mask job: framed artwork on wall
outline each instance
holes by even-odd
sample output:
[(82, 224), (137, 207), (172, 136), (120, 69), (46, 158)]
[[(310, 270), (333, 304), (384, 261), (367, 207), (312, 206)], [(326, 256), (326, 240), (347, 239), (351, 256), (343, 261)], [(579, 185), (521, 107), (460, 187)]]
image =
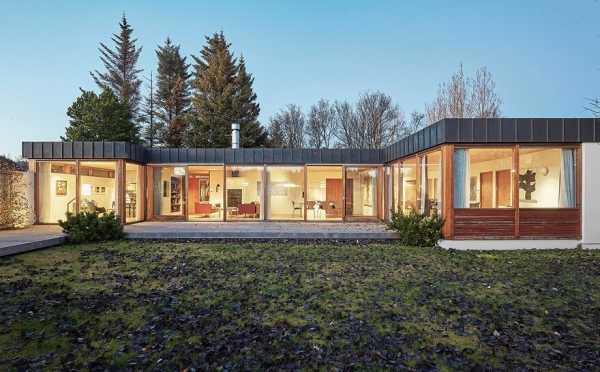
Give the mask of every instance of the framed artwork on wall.
[(57, 180), (56, 183), (56, 196), (66, 196), (67, 194), (67, 186), (68, 188), (67, 181), (65, 180)]

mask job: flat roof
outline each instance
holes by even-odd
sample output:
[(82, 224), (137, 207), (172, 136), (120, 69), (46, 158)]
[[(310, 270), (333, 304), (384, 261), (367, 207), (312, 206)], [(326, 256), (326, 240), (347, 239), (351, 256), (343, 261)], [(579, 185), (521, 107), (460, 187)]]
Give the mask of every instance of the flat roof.
[(525, 143), (532, 144), (600, 142), (600, 118), (499, 118), (497, 119), (444, 119), (400, 140), (384, 149), (295, 149), (273, 148), (243, 148), (239, 149), (223, 148), (148, 148), (138, 144), (111, 141), (43, 142), (22, 142), (22, 157), (28, 159), (122, 159), (151, 164), (172, 163), (229, 164), (235, 165), (252, 164), (382, 164), (420, 152), (444, 143), (465, 144), (496, 144)]

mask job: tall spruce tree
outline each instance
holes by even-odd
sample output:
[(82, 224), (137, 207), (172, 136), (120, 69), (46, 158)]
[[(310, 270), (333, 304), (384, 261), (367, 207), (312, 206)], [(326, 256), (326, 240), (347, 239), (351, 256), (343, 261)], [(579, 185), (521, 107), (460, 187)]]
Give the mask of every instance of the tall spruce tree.
[(240, 125), (240, 143), (242, 147), (262, 147), (267, 145), (268, 135), (264, 128), (257, 120), (260, 113), (260, 105), (256, 102), (257, 97), (253, 89), (254, 78), (246, 69), (245, 58), (241, 56), (239, 62), (236, 80), (237, 90), (235, 98), (235, 105), (237, 112), (237, 116), (236, 120)]
[(189, 80), (191, 75), (188, 71), (190, 65), (186, 63), (186, 58), (181, 56), (179, 45), (174, 45), (168, 37), (163, 45), (158, 47), (156, 51), (158, 62), (157, 97), (158, 109), (158, 118), (163, 130), (163, 141), (167, 146), (177, 147), (182, 145), (187, 125), (187, 116), (190, 106), (191, 99), (190, 92), (190, 84)]
[(140, 88), (142, 81), (137, 75), (143, 70), (137, 68), (137, 62), (143, 47), (137, 47), (136, 44), (137, 39), (132, 38), (133, 29), (127, 21), (124, 14), (119, 24), (120, 30), (120, 34), (114, 34), (111, 39), (114, 43), (114, 50), (110, 48), (104, 43), (100, 43), (99, 50), (101, 54), (100, 58), (105, 67), (106, 72), (95, 71), (90, 73), (97, 85), (102, 89), (110, 89), (128, 109), (130, 118), (133, 121), (137, 120), (138, 108), (141, 97)]
[(142, 131), (142, 139), (148, 146), (153, 147), (161, 143), (163, 129), (157, 118), (157, 100), (156, 87), (151, 71), (149, 82), (149, 88), (148, 93), (142, 104), (140, 120), (145, 124)]
[(230, 45), (222, 32), (206, 37), (206, 44), (198, 57), (193, 56), (194, 62), (194, 94), (192, 101), (194, 116), (188, 134), (187, 142), (188, 146), (211, 147), (229, 147), (231, 143), (231, 123), (237, 123), (241, 124), (241, 145), (245, 147), (257, 147), (266, 145), (268, 137), (266, 131), (257, 120), (260, 110), (252, 87), (254, 79), (246, 70), (245, 61), (242, 57), (238, 63), (230, 50)]

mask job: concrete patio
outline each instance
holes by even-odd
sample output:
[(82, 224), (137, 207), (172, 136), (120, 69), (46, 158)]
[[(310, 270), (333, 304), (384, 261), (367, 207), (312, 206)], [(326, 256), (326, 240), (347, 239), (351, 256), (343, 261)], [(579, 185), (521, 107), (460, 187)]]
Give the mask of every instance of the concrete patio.
[(305, 222), (143, 222), (138, 224), (128, 225), (125, 230), (129, 239), (164, 239), (191, 240), (214, 239), (240, 239), (263, 240), (280, 239), (303, 240), (391, 240), (399, 238), (397, 234), (388, 230), (385, 224), (374, 222), (340, 223), (322, 222), (317, 223)]
[(56, 225), (35, 225), (24, 229), (14, 230), (0, 230), (0, 257), (21, 253), (33, 250), (45, 248), (61, 244), (65, 242), (65, 238), (60, 227)]
[[(340, 223), (282, 222), (142, 222), (124, 227), (128, 239), (143, 240), (206, 240), (225, 239), (272, 240), (280, 239), (285, 240), (391, 240), (399, 238), (396, 232), (388, 231), (384, 223), (370, 222)], [(0, 257), (12, 255), (63, 244), (65, 239), (60, 227), (56, 225), (37, 225), (19, 230), (0, 230)]]

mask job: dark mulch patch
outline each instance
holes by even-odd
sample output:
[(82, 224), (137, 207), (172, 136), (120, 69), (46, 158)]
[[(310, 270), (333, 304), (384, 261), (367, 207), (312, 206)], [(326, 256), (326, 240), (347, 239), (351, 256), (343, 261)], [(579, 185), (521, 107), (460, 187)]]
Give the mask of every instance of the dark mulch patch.
[(600, 368), (600, 251), (458, 252), (361, 242), (297, 243), (234, 242), (202, 243), (124, 242), (69, 246), (0, 259), (0, 369), (92, 369), (170, 370), (185, 369), (358, 369), (371, 368), (425, 370), (452, 369), (566, 369), (591, 370)]

